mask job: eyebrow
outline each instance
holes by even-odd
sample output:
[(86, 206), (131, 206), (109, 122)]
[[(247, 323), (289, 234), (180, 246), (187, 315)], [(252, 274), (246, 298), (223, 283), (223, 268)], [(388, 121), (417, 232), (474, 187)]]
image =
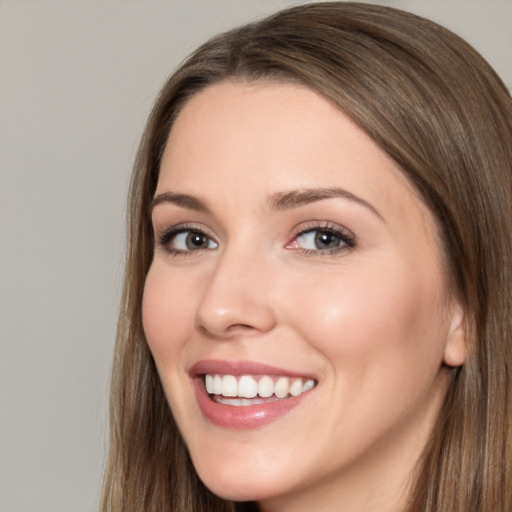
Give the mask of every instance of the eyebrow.
[[(343, 198), (357, 203), (367, 208), (382, 220), (384, 219), (377, 209), (363, 199), (342, 188), (334, 187), (332, 188), (307, 188), (280, 192), (272, 195), (268, 202), (270, 210), (275, 211), (282, 211), (295, 208), (318, 201), (334, 198)], [(210, 209), (206, 202), (192, 195), (169, 192), (164, 192), (155, 196), (150, 205), (150, 211), (162, 203), (171, 203), (184, 208), (206, 213), (210, 213)]]
[(271, 196), (269, 203), (270, 208), (276, 211), (280, 211), (294, 208), (314, 202), (327, 199), (336, 198), (341, 198), (353, 201), (369, 209), (382, 220), (385, 220), (375, 207), (365, 200), (342, 188), (334, 187), (332, 188), (310, 188), (286, 191), (277, 193)]
[(198, 198), (187, 194), (181, 194), (170, 192), (166, 192), (158, 194), (154, 197), (150, 205), (150, 212), (157, 206), (163, 203), (171, 203), (184, 208), (206, 213), (210, 213), (210, 210), (205, 202)]

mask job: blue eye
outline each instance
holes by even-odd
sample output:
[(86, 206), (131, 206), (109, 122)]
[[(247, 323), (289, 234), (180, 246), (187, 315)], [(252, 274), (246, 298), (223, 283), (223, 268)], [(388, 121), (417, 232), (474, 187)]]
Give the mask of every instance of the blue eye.
[(213, 239), (203, 232), (196, 229), (178, 228), (167, 231), (159, 240), (160, 245), (164, 246), (167, 251), (174, 254), (178, 254), (201, 250), (212, 250), (218, 248), (218, 243), (213, 240)]

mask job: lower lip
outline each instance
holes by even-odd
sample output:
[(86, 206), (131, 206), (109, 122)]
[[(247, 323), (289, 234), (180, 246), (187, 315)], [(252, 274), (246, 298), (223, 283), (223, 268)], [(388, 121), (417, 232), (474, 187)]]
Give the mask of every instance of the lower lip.
[(234, 406), (218, 403), (211, 399), (204, 386), (202, 378), (194, 378), (194, 382), (197, 400), (203, 416), (212, 423), (222, 427), (241, 430), (245, 430), (254, 429), (275, 421), (289, 412), (303, 401), (304, 395), (308, 394), (309, 392), (297, 396), (265, 403), (245, 406)]

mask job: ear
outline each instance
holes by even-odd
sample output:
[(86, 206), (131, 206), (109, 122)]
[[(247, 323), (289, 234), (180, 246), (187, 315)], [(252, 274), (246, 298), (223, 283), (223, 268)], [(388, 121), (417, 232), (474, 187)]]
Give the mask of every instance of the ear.
[(463, 365), (466, 359), (467, 351), (465, 321), (464, 311), (458, 303), (454, 303), (452, 307), (452, 315), (450, 328), (448, 334), (445, 348), (443, 361), (447, 366), (454, 367), (458, 367)]

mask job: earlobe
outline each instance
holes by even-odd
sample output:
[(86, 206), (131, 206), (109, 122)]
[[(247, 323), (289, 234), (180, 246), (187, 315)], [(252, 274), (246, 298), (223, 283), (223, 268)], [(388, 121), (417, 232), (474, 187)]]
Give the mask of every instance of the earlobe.
[(451, 323), (447, 338), (445, 349), (443, 362), (448, 366), (453, 367), (457, 367), (461, 366), (465, 363), (467, 352), (466, 339), (465, 318), (463, 308), (458, 304), (454, 304)]

